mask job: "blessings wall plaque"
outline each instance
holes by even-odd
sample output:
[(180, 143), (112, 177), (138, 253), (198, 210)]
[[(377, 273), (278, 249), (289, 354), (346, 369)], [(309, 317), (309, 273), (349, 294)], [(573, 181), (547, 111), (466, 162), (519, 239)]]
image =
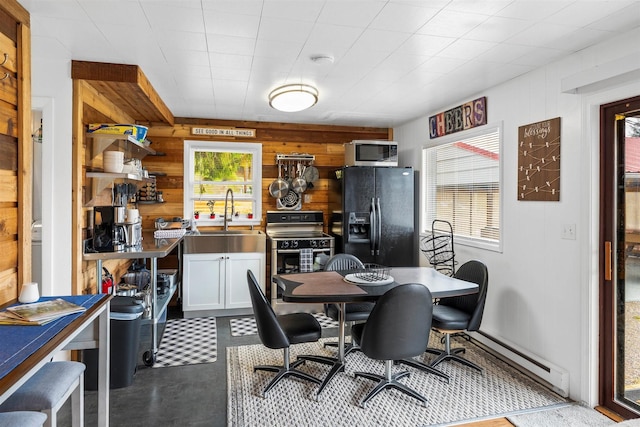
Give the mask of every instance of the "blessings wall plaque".
[(560, 201), (560, 117), (518, 127), (518, 200), (543, 201)]

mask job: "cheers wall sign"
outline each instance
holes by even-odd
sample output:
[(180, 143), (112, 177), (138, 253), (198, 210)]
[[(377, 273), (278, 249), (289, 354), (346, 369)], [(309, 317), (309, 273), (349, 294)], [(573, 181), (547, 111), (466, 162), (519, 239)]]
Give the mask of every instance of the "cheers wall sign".
[(486, 97), (482, 97), (459, 106), (433, 116), (429, 117), (429, 133), (431, 139), (476, 127), (487, 123), (486, 104)]
[(518, 200), (545, 201), (560, 201), (560, 117), (518, 127)]

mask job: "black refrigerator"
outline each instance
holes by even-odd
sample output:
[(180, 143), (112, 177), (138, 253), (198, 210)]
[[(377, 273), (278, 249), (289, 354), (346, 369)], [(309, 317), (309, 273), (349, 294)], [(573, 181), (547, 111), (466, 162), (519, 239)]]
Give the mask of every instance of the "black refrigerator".
[(342, 168), (336, 171), (330, 182), (329, 206), (331, 214), (329, 230), (335, 239), (335, 253), (348, 253), (356, 256), (365, 263), (374, 263), (390, 267), (411, 266), (418, 266), (417, 252), (418, 238), (416, 231), (416, 175), (412, 168), (385, 167), (361, 167), (356, 166)]

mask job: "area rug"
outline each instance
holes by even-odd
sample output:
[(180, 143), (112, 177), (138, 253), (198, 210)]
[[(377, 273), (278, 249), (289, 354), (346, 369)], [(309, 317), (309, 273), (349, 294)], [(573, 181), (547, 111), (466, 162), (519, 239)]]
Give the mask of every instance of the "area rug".
[(166, 323), (164, 334), (156, 357), (156, 362), (153, 368), (180, 366), (195, 364), (216, 362), (217, 358), (217, 342), (216, 321), (215, 317), (208, 317), (206, 318), (178, 319), (169, 319)]
[[(417, 401), (394, 390), (383, 392), (370, 401), (365, 409), (358, 407), (359, 402), (374, 385), (371, 381), (353, 376), (354, 371), (364, 371), (384, 374), (383, 362), (370, 360), (360, 352), (351, 353), (347, 358), (345, 373), (337, 374), (316, 401), (317, 385), (292, 379), (281, 381), (263, 399), (262, 391), (274, 374), (266, 372), (253, 372), (253, 365), (282, 363), (282, 350), (269, 350), (261, 345), (227, 347), (228, 415), (228, 426), (264, 425), (275, 426), (410, 426), (443, 425), (501, 417), (527, 410), (555, 405), (567, 402), (563, 398), (471, 343), (454, 339), (457, 346), (464, 345), (467, 349), (465, 357), (483, 368), (483, 374), (457, 363), (445, 362), (438, 367), (450, 377), (449, 383), (436, 376), (402, 366), (394, 366), (393, 370), (408, 369), (412, 374), (401, 381), (424, 395), (429, 400), (426, 407), (420, 405)], [(301, 354), (315, 354), (332, 355), (331, 350), (324, 350), (322, 338), (319, 342), (298, 344), (291, 347), (291, 361)], [(329, 369), (326, 365), (307, 362), (301, 369), (322, 379)], [(439, 345), (439, 337), (433, 335), (430, 343)], [(419, 360), (428, 361), (431, 356), (422, 355)]]
[[(230, 319), (230, 324), (231, 336), (235, 337), (242, 336), (253, 335), (257, 334), (257, 329), (254, 317), (245, 317), (243, 318), (234, 318)], [(337, 328), (339, 323), (321, 313), (313, 313), (314, 316), (323, 328)]]
[(518, 427), (600, 427), (617, 425), (617, 423), (594, 409), (577, 404), (563, 405), (556, 408), (552, 408), (506, 417), (509, 421)]

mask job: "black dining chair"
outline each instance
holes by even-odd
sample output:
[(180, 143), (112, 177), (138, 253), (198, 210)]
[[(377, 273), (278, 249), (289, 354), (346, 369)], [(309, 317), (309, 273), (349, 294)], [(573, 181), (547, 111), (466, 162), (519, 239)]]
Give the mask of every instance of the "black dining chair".
[[(355, 256), (351, 254), (340, 253), (335, 255), (329, 259), (325, 265), (324, 270), (326, 271), (349, 270), (364, 269), (364, 264)], [(349, 303), (345, 305), (344, 321), (350, 323), (362, 321), (367, 319), (375, 303), (365, 302), (359, 303)], [(335, 321), (338, 321), (340, 307), (336, 304), (325, 304), (324, 309), (327, 316)], [(353, 344), (353, 340), (345, 345), (344, 355), (346, 356), (353, 351), (359, 350), (358, 346)], [(339, 344), (336, 342), (326, 342), (324, 347), (331, 346), (335, 347)]]
[(426, 406), (427, 399), (415, 390), (397, 381), (410, 375), (409, 371), (403, 371), (392, 374), (393, 361), (408, 358), (422, 354), (428, 345), (433, 306), (431, 293), (427, 287), (421, 284), (403, 284), (395, 287), (386, 292), (377, 302), (365, 323), (355, 324), (352, 328), (352, 337), (360, 347), (361, 351), (369, 358), (385, 361), (385, 371), (384, 375), (365, 372), (354, 372), (355, 377), (362, 377), (379, 382), (361, 401), (359, 406), (364, 407), (368, 401), (387, 388), (394, 388), (420, 401)]
[(299, 343), (319, 341), (321, 334), (321, 326), (314, 316), (308, 313), (293, 313), (281, 315), (277, 315), (267, 300), (255, 277), (251, 271), (247, 269), (247, 277), (250, 294), (259, 337), (264, 346), (273, 349), (283, 349), (283, 366), (265, 365), (254, 366), (254, 371), (261, 370), (277, 373), (263, 391), (263, 397), (281, 380), (290, 376), (320, 384), (321, 380), (296, 368), (307, 360), (325, 364), (333, 364), (335, 359), (326, 357), (310, 355), (299, 356), (294, 363), (290, 363), (290, 345)]
[(478, 293), (454, 297), (441, 298), (438, 303), (433, 309), (433, 316), (432, 325), (433, 329), (444, 334), (445, 344), (444, 350), (428, 348), (427, 352), (438, 355), (429, 365), (434, 367), (446, 360), (450, 359), (480, 371), (481, 367), (457, 355), (465, 352), (465, 347), (451, 349), (451, 334), (475, 331), (479, 329), (482, 319), (487, 295), (488, 281), (488, 271), (486, 265), (479, 261), (473, 260), (465, 263), (455, 272), (455, 278), (478, 284), (479, 288)]

